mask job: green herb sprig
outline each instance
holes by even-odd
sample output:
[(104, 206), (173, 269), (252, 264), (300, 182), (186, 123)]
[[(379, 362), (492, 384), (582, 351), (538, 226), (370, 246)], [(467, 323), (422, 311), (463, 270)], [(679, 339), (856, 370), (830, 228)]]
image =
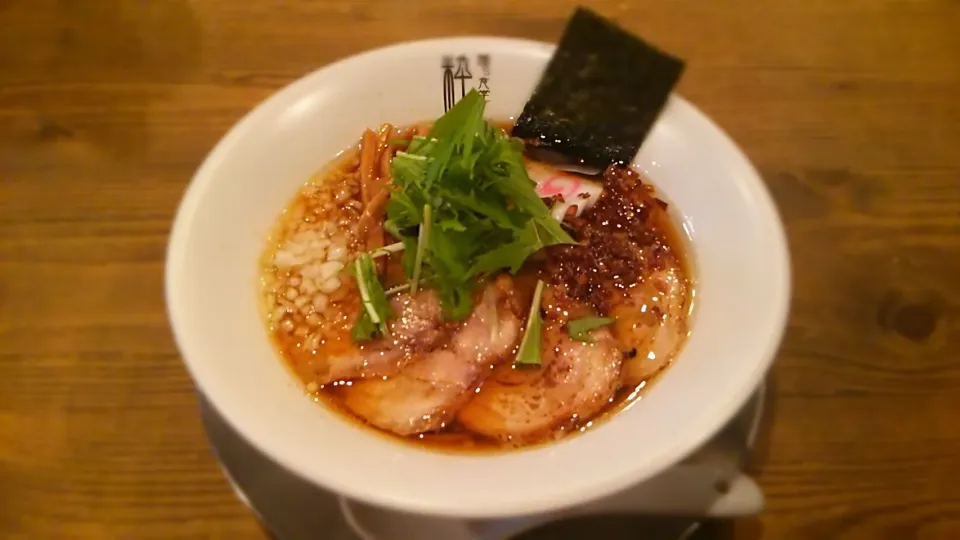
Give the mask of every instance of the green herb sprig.
[(592, 316), (568, 321), (566, 325), (568, 334), (571, 338), (583, 342), (592, 343), (596, 340), (590, 334), (591, 331), (614, 323), (617, 319), (609, 317), (600, 317)]
[(363, 253), (355, 259), (351, 266), (350, 271), (356, 279), (362, 302), (363, 307), (351, 334), (355, 342), (368, 341), (378, 336), (388, 336), (389, 332), (387, 322), (392, 315), (392, 311), (385, 291), (378, 278), (372, 255), (368, 253)]
[(437, 293), (448, 319), (462, 320), (472, 312), (474, 289), (484, 278), (504, 269), (516, 273), (528, 257), (546, 246), (575, 242), (554, 218), (538, 195), (524, 165), (522, 143), (484, 120), (484, 98), (474, 90), (463, 98), (434, 124), (427, 136), (414, 138), (405, 152), (398, 152), (392, 161), (393, 186), (386, 210), (385, 228), (405, 245), (404, 268), (414, 292), (425, 279)]
[(544, 286), (543, 280), (538, 280), (533, 296), (524, 332), (514, 363), (524, 365), (538, 365), (542, 364), (541, 347), (542, 319), (540, 315), (541, 300)]

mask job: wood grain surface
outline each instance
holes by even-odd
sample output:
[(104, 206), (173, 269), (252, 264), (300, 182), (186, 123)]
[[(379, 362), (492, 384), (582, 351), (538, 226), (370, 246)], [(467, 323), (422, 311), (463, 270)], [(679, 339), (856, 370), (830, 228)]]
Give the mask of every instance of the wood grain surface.
[[(209, 451), (198, 417), (196, 397), (167, 328), (161, 286), (165, 243), (175, 206), (193, 172), (209, 149), (241, 115), (281, 86), (342, 56), (404, 39), (486, 33), (555, 41), (574, 3), (555, 0), (309, 0), (0, 0), (0, 537), (16, 539), (265, 539), (255, 519), (235, 499)], [(787, 224), (793, 260), (795, 294), (787, 335), (771, 378), (773, 395), (755, 469), (769, 501), (762, 516), (719, 527), (714, 536), (737, 539), (960, 539), (960, 2), (948, 0), (597, 0), (588, 4), (690, 62), (679, 91), (713, 117), (739, 142), (764, 175)], [(642, 531), (609, 525), (605, 538), (642, 538)]]

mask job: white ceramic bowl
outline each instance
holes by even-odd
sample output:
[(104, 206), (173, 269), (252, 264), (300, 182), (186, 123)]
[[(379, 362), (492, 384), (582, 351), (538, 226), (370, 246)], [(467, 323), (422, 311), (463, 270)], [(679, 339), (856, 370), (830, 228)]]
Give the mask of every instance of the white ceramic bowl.
[[(254, 109), (220, 141), (193, 178), (178, 211), (170, 239), (166, 271), (166, 295), (172, 327), (187, 368), (202, 393), (239, 432), (276, 461), (314, 483), (350, 497), (396, 509), (438, 515), (485, 518), (530, 514), (569, 506), (620, 490), (648, 478), (678, 461), (716, 432), (742, 405), (770, 367), (784, 329), (789, 299), (789, 261), (782, 225), (762, 179), (732, 141), (702, 113), (681, 98), (673, 97), (635, 161), (672, 204), (690, 237), (698, 276), (697, 311), (690, 338), (674, 364), (636, 405), (584, 435), (524, 451), (484, 455), (446, 455), (398, 443), (353, 424), (310, 400), (270, 344), (259, 309), (257, 264), (268, 230), (300, 185), (369, 127), (388, 121), (398, 126), (440, 116), (451, 81), (456, 97), (485, 80), (489, 92), (488, 116), (501, 119), (516, 115), (525, 103), (554, 47), (522, 40), (483, 37), (440, 39), (398, 45), (358, 55), (318, 70), (285, 88)], [(453, 64), (445, 78), (444, 59)]]

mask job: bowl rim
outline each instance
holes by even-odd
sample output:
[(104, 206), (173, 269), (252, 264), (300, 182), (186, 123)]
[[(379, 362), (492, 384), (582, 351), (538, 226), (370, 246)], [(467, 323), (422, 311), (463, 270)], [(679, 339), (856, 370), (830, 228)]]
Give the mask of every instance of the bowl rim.
[(737, 392), (731, 392), (720, 408), (696, 425), (679, 433), (672, 445), (673, 452), (662, 452), (658, 459), (624, 460), (617, 465), (617, 475), (590, 482), (582, 482), (577, 491), (545, 492), (524, 502), (476, 507), (459, 504), (455, 498), (437, 497), (430, 501), (419, 498), (403, 498), (352, 482), (342, 482), (307, 471), (258, 437), (252, 428), (224, 404), (227, 400), (207, 384), (199, 375), (196, 358), (191, 359), (183, 337), (189, 330), (178, 322), (177, 312), (183, 308), (175, 292), (178, 288), (176, 267), (181, 266), (194, 215), (198, 209), (204, 191), (214, 178), (211, 172), (227, 159), (238, 140), (246, 136), (254, 116), (296, 94), (322, 74), (381, 56), (439, 46), (468, 45), (512, 46), (517, 48), (516, 55), (526, 55), (525, 51), (550, 52), (556, 48), (554, 44), (524, 39), (494, 36), (478, 35), (412, 40), (359, 52), (313, 70), (272, 93), (241, 117), (209, 152), (191, 179), (177, 208), (167, 246), (164, 282), (167, 315), (178, 350), (195, 386), (228, 423), (256, 449), (283, 467), (317, 485), (348, 497), (369, 503), (418, 513), (469, 518), (500, 518), (526, 515), (562, 509), (621, 491), (674, 465), (705, 443), (743, 406), (762, 381), (775, 357), (785, 331), (790, 304), (791, 272), (786, 233), (774, 201), (758, 172), (740, 148), (719, 125), (677, 93), (670, 98), (709, 129), (713, 129), (726, 146), (724, 150), (746, 173), (743, 181), (751, 185), (754, 201), (765, 215), (778, 252), (768, 255), (775, 264), (771, 271), (778, 295), (769, 301), (775, 306), (774, 330), (762, 340), (762, 358), (755, 362), (751, 372), (741, 380)]

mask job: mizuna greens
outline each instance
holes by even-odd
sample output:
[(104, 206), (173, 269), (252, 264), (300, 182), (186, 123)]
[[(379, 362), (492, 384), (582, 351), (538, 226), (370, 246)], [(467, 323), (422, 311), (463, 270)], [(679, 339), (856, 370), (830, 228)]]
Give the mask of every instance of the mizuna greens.
[(590, 317), (585, 317), (569, 321), (566, 325), (570, 337), (576, 340), (584, 342), (591, 343), (595, 341), (590, 334), (591, 331), (614, 323), (617, 319), (610, 317), (600, 317), (592, 316)]
[[(448, 320), (462, 320), (472, 312), (474, 289), (491, 275), (504, 269), (516, 273), (528, 257), (546, 246), (575, 242), (554, 218), (535, 191), (535, 184), (528, 175), (523, 160), (523, 144), (484, 120), (484, 98), (474, 90), (435, 122), (427, 137), (415, 137), (406, 150), (397, 153), (393, 160), (391, 193), (386, 209), (385, 229), (403, 244), (404, 269), (413, 293), (424, 285), (436, 291)], [(357, 324), (364, 330), (353, 332), (356, 338), (369, 339), (386, 327), (372, 323), (374, 319), (385, 320), (390, 316), (387, 304), (365, 303), (368, 308)], [(376, 274), (356, 272), (362, 290), (379, 291), (384, 287), (373, 283)], [(369, 314), (371, 304), (379, 310)]]

